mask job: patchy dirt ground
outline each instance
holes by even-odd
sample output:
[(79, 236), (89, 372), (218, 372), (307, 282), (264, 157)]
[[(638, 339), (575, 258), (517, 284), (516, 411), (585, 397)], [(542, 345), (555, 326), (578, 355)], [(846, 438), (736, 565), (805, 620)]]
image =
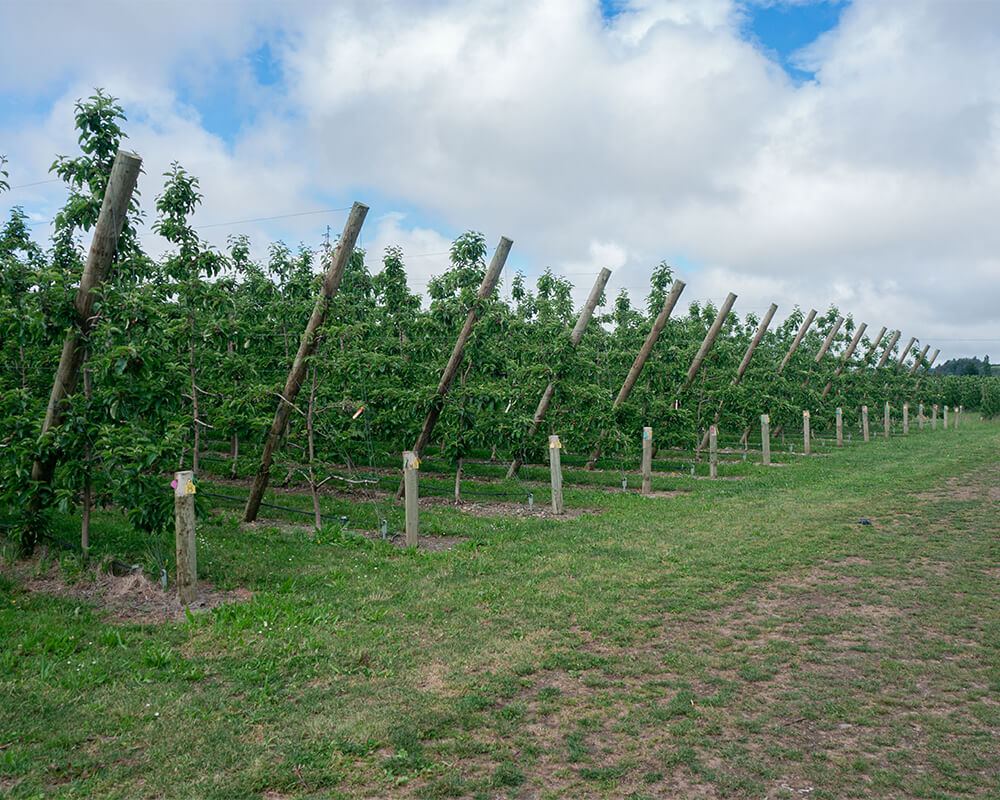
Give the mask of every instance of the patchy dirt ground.
[(204, 612), (221, 605), (243, 601), (254, 595), (249, 590), (239, 589), (224, 592), (216, 590), (212, 582), (199, 581), (196, 601), (187, 608), (178, 602), (175, 589), (169, 586), (166, 592), (139, 570), (119, 577), (102, 566), (95, 566), (71, 578), (67, 577), (45, 547), (39, 547), (32, 558), (0, 566), (0, 572), (11, 577), (28, 591), (84, 601), (95, 605), (108, 619), (124, 623), (155, 624), (184, 620), (188, 609), (194, 614)]

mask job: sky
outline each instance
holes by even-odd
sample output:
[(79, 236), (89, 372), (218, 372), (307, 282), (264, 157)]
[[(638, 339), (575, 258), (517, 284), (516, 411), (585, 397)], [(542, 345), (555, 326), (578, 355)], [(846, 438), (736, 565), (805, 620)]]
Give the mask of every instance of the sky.
[[(416, 0), (172, 0), (0, 3), (0, 152), (8, 157), (11, 191), (0, 195), (0, 216), (19, 204), (42, 242), (66, 192), (48, 171), (57, 154), (77, 154), (72, 107), (99, 87), (118, 98), (128, 115), (126, 145), (145, 161), (139, 189), (150, 222), (163, 174), (174, 160), (199, 178), (204, 200), (193, 221), (207, 241), (222, 248), (229, 234), (247, 234), (261, 257), (274, 239), (318, 249), (328, 227), (338, 234), (355, 199), (371, 207), (360, 238), (373, 271), (387, 245), (400, 245), (414, 291), (445, 270), (450, 242), (465, 230), (482, 231), (492, 248), (502, 235), (514, 240), (503, 289), (516, 269), (532, 279), (547, 268), (572, 280), (580, 303), (601, 267), (610, 267), (609, 301), (623, 288), (643, 306), (653, 268), (665, 259), (688, 285), (680, 300), (721, 303), (730, 290), (739, 296), (734, 311), (759, 314), (775, 301), (779, 320), (798, 307), (824, 311), (832, 304), (873, 328), (899, 329), (947, 358), (1000, 352), (1000, 3), (992, 0)], [(143, 243), (155, 255), (166, 245), (146, 230)]]

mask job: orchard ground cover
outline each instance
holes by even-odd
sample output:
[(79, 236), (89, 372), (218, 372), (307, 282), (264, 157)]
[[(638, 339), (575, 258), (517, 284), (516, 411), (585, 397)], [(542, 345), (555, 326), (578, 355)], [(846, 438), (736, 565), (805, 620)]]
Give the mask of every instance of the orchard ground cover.
[[(563, 491), (570, 509), (593, 509), (571, 520), (473, 515), (437, 502), (421, 508), (422, 533), (458, 542), (448, 549), (408, 551), (331, 527), (318, 532), (289, 518), (242, 528), (236, 505), (217, 500), (199, 526), (199, 572), (228, 602), (165, 622), (122, 617), (86, 587), (100, 579), (74, 556), (51, 550), (26, 563), (5, 556), (0, 592), (0, 797), (747, 797), (994, 797), (1000, 795), (1000, 550), (996, 520), (1000, 497), (1000, 426), (967, 418), (959, 430), (924, 431), (812, 457), (788, 459), (782, 468), (732, 464), (741, 480), (715, 481), (660, 475), (653, 481), (662, 498), (608, 491), (620, 477), (613, 471), (580, 476)], [(169, 540), (142, 539), (115, 511), (95, 512), (95, 554), (148, 565), (170, 562)], [(374, 513), (369, 503), (332, 491), (322, 497), (323, 511), (354, 526)], [(73, 541), (79, 519), (56, 514), (53, 532)], [(283, 505), (310, 510), (311, 498), (288, 491), (272, 494)], [(544, 471), (527, 471), (538, 504), (545, 504)], [(198, 488), (223, 494), (236, 488), (205, 475)], [(387, 502), (392, 530), (400, 528), (401, 511)]]

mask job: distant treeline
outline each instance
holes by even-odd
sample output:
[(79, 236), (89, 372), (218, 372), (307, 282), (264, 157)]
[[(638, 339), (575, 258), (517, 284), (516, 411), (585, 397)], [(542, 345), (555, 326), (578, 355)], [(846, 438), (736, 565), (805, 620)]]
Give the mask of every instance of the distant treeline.
[(1000, 365), (991, 365), (989, 355), (985, 355), (982, 360), (976, 357), (966, 357), (948, 360), (934, 368), (933, 373), (941, 375), (972, 375), (979, 376), (1000, 375)]

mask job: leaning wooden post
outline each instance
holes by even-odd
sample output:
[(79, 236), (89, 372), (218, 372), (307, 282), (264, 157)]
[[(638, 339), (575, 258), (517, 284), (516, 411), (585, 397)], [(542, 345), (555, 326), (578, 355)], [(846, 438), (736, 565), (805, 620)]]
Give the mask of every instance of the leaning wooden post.
[(177, 565), (177, 601), (186, 607), (195, 601), (197, 592), (196, 540), (195, 519), (195, 498), (196, 488), (193, 471), (175, 472), (174, 488), (176, 561)]
[(867, 323), (861, 323), (847, 349), (842, 357), (838, 366), (834, 373), (833, 377), (827, 383), (821, 395), (821, 399), (825, 399), (831, 390), (835, 379), (839, 377), (855, 351), (862, 336), (867, 327)]
[(904, 349), (901, 352), (898, 362), (901, 367), (904, 366), (904, 363), (909, 354), (910, 350), (913, 346), (916, 341), (916, 337), (911, 337), (911, 338)]
[[(818, 365), (831, 346), (836, 335), (844, 321), (843, 316), (838, 316), (826, 337), (814, 360)], [(809, 380), (808, 377), (803, 380), (802, 385), (804, 387), (808, 385)]]
[(765, 465), (771, 465), (770, 440), (770, 436), (769, 415), (765, 414), (760, 416), (761, 428), (762, 450), (762, 463)]
[(734, 293), (729, 293), (705, 337), (689, 368), (685, 382), (679, 391), (684, 391), (690, 386), (697, 374), (705, 358), (710, 351), (737, 297)]
[[(577, 348), (596, 308), (611, 274), (610, 270), (603, 268), (600, 273), (569, 337), (571, 348)], [(553, 380), (549, 382), (536, 408), (531, 425), (527, 433), (526, 441), (530, 441), (536, 434), (545, 416), (553, 398), (556, 386), (556, 380), (561, 376), (555, 375)], [(514, 477), (523, 464), (523, 459), (519, 455), (514, 458), (507, 472), (507, 479)]]
[[(663, 306), (655, 320), (652, 327), (629, 372), (611, 408), (616, 408), (627, 400), (667, 321), (676, 303), (679, 296), (686, 285), (683, 281), (675, 280), (670, 293), (665, 299)], [(584, 468), (591, 471), (599, 458), (603, 447), (602, 442), (598, 440)]]
[(807, 410), (803, 410), (803, 427), (804, 455), (810, 455), (810, 412)]
[(891, 338), (875, 368), (877, 369), (881, 368), (885, 365), (901, 335), (901, 331), (897, 330)]
[(403, 456), (404, 487), (405, 499), (405, 547), (416, 547), (418, 543), (419, 519), (419, 498), (418, 475), (420, 460), (415, 451), (404, 451)]
[(910, 368), (909, 373), (910, 376), (914, 375), (918, 367), (923, 363), (927, 353), (929, 349), (929, 345), (925, 345), (925, 346)]
[(554, 514), (562, 514), (564, 509), (562, 491), (561, 450), (562, 446), (558, 435), (550, 435), (549, 440), (550, 472), (551, 482), (552, 510)]
[(868, 361), (877, 349), (879, 344), (887, 331), (887, 327), (883, 326), (879, 333), (870, 345), (865, 355), (864, 360), (866, 362)]
[(753, 355), (764, 335), (778, 307), (776, 304), (772, 303), (760, 323), (751, 342), (746, 351), (735, 376), (732, 381), (733, 386), (738, 385), (750, 363)]
[(909, 430), (909, 403), (903, 403), (903, 434), (908, 436)]
[(244, 514), (244, 522), (253, 522), (256, 518), (269, 481), (274, 452), (284, 432), (307, 371), (310, 359), (315, 349), (320, 329), (324, 323), (331, 300), (338, 290), (346, 267), (354, 250), (355, 243), (369, 208), (361, 203), (355, 202), (349, 215), (336, 249), (333, 254), (310, 318), (301, 338), (299, 346), (280, 398), (276, 412), (261, 455), (258, 470), (251, 488)]
[(649, 494), (651, 490), (652, 443), (653, 433), (652, 427), (643, 427), (642, 446), (641, 483), (641, 493), (645, 495)]
[[(41, 438), (47, 438), (46, 434), (63, 423), (67, 405), (67, 399), (76, 389), (87, 347), (87, 339), (96, 321), (93, 308), (112, 265), (142, 162), (138, 155), (119, 149), (114, 161), (95, 228), (91, 245), (73, 306), (73, 321), (66, 334), (41, 430)], [(33, 462), (31, 477), (32, 483), (50, 485), (60, 453), (50, 451)], [(41, 508), (37, 494), (30, 510), (37, 513)], [(34, 545), (34, 538), (26, 538), (23, 543), (29, 551)]]
[(938, 412), (938, 405), (933, 403), (932, 412), (932, 425), (931, 423), (932, 430), (936, 430), (937, 426)]
[(843, 416), (841, 407), (837, 407), (835, 416), (836, 420), (836, 444), (839, 448), (843, 446)]
[[(512, 240), (502, 236), (478, 291), (477, 297), (469, 311), (429, 407), (426, 417), (413, 448), (418, 458), (422, 458), (441, 413), (445, 398), (457, 374), (463, 358), (467, 341), (486, 301), (493, 293), (512, 245)], [(397, 502), (402, 496), (405, 488), (401, 482), (395, 496)]]
[(815, 317), (817, 313), (814, 309), (810, 311), (800, 328), (780, 366), (777, 374), (781, 375), (784, 369), (798, 347)]
[(865, 442), (870, 442), (868, 409), (867, 405), (862, 405), (862, 418), (863, 438)]
[(884, 408), (884, 435), (886, 439), (890, 438), (891, 416), (891, 410), (889, 402), (887, 401)]

